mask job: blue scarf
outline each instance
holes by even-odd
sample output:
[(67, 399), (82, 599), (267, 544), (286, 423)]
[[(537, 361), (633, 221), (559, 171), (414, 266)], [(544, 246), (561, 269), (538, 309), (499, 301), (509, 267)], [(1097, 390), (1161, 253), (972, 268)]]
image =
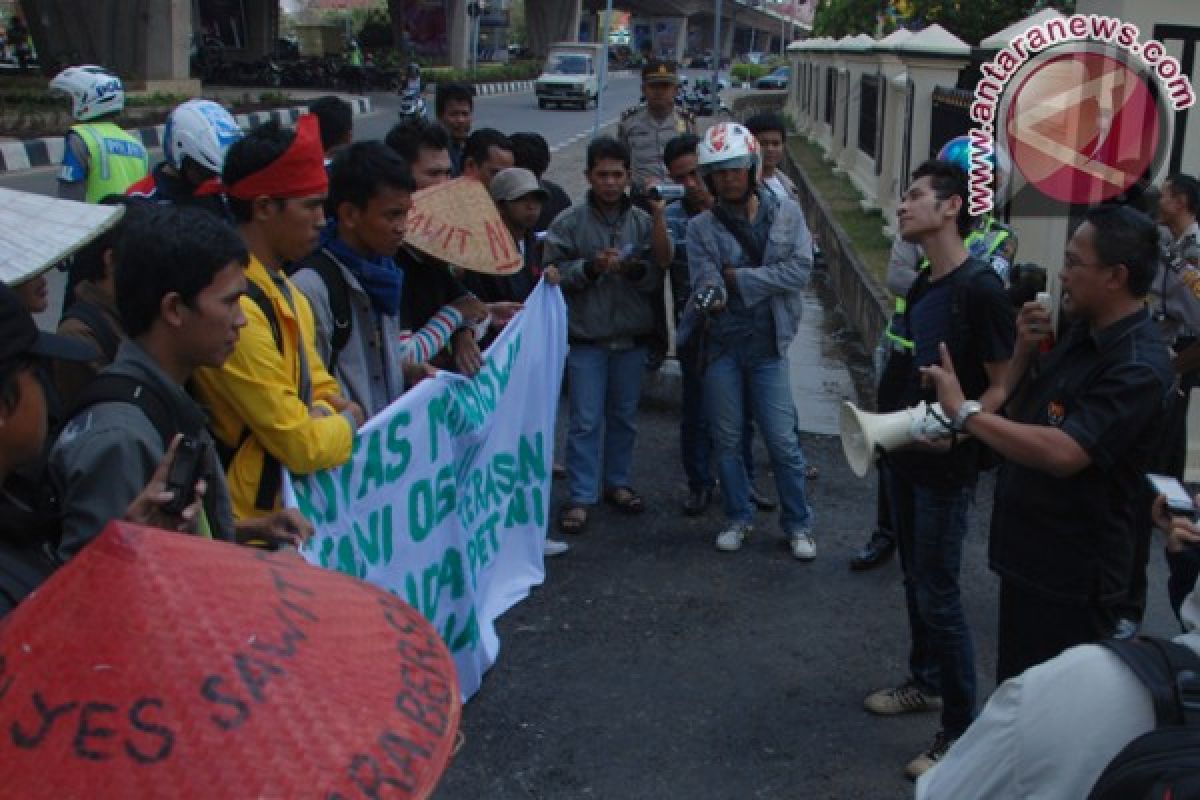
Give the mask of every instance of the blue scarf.
[(404, 273), (391, 256), (385, 256), (374, 259), (365, 258), (352, 249), (338, 236), (336, 220), (330, 220), (321, 236), (321, 247), (327, 248), (354, 276), (367, 294), (376, 313), (391, 316), (398, 316), (401, 299)]

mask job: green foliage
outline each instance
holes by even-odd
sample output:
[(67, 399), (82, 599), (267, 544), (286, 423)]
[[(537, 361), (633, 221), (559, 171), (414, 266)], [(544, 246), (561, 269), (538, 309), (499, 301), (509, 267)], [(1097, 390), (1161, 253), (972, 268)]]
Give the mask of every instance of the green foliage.
[(394, 45), (393, 34), (390, 18), (386, 11), (372, 11), (368, 15), (359, 29), (358, 40), (362, 48), (390, 48)]
[(192, 95), (175, 94), (160, 92), (155, 92), (149, 95), (127, 94), (126, 99), (126, 107), (140, 108), (147, 107), (173, 107), (190, 99)]
[[(1076, 0), (909, 0), (910, 22), (920, 25), (937, 23), (970, 45), (975, 45), (992, 34), (1044, 8), (1053, 7), (1066, 14), (1074, 13)], [(880, 0), (821, 0), (814, 19), (814, 36), (828, 36), (836, 38), (863, 33), (870, 35), (887, 34), (896, 27), (891, 18), (887, 17), (881, 31), (879, 27)]]
[(824, 201), (851, 242), (855, 252), (881, 285), (885, 284), (886, 270), (891, 244), (882, 232), (884, 221), (879, 211), (865, 212), (861, 206), (862, 196), (845, 176), (835, 174), (820, 147), (801, 136), (789, 137), (787, 148), (792, 161), (805, 176), (813, 189)]
[(259, 103), (265, 106), (284, 108), (300, 104), (293, 97), (285, 92), (264, 92), (259, 94)]
[(881, 0), (820, 0), (814, 19), (813, 36), (826, 36), (836, 38), (863, 33), (870, 35), (875, 33), (881, 8)]
[(747, 64), (736, 64), (732, 66), (731, 74), (733, 80), (743, 82), (755, 80), (770, 73), (772, 69), (769, 65)]
[(988, 0), (912, 0), (912, 18), (939, 24), (970, 45), (977, 45), (984, 39), (996, 32), (1038, 11), (1048, 7), (1056, 8), (1066, 14), (1074, 13), (1075, 0)]
[(535, 79), (541, 74), (542, 62), (535, 60), (525, 60), (502, 64), (490, 64), (482, 65), (474, 72), (470, 69), (455, 69), (447, 67), (430, 67), (423, 70), (423, 76), (426, 81), (432, 83), (460, 82), (477, 83)]
[(509, 42), (525, 46), (528, 40), (526, 17), (524, 0), (512, 0), (510, 8)]

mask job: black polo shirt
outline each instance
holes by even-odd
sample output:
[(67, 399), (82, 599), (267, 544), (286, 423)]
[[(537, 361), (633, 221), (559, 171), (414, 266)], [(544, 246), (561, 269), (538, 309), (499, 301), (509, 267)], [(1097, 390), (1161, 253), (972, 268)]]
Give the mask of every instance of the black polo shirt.
[(1018, 422), (1059, 427), (1088, 453), (1093, 463), (1072, 477), (1058, 478), (1035, 468), (1005, 462), (997, 479), (989, 552), (990, 567), (1002, 577), (1049, 598), (1075, 604), (1108, 604), (1124, 598), (1133, 568), (1134, 526), (1144, 494), (1139, 494), (1173, 378), (1167, 347), (1143, 308), (1094, 334), (1083, 321), (1072, 326), (1054, 349), (1040, 358), (1008, 406), (1009, 416)]

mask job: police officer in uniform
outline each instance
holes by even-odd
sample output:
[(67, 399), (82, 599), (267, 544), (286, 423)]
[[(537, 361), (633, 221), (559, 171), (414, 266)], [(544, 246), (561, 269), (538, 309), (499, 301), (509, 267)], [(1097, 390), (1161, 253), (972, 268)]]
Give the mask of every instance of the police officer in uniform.
[(116, 125), (113, 121), (124, 108), (125, 94), (120, 78), (99, 66), (87, 65), (67, 68), (51, 79), (50, 89), (68, 94), (72, 101), (72, 115), (77, 123), (70, 128), (65, 139), (63, 160), (58, 177), (59, 187), (58, 195), (62, 198), (97, 203), (108, 195), (125, 193), (129, 187), (149, 174), (148, 154), (141, 141)]
[[(679, 79), (677, 66), (674, 62), (651, 59), (644, 66), (642, 72), (642, 89), (646, 104), (631, 108), (624, 113), (618, 128), (618, 139), (631, 153), (632, 201), (638, 206), (649, 213), (650, 209), (645, 200), (645, 190), (654, 184), (668, 182), (667, 172), (663, 159), (666, 144), (677, 135), (694, 132), (694, 121), (691, 116), (677, 110), (674, 101)], [(664, 360), (668, 344), (665, 296), (654, 304), (655, 320), (654, 331), (648, 344), (649, 366), (656, 369)]]
[[(1161, 430), (1161, 437), (1150, 470), (1182, 479), (1186, 460), (1186, 421), (1191, 389), (1200, 384), (1200, 227), (1196, 215), (1200, 208), (1200, 182), (1187, 174), (1172, 174), (1163, 182), (1156, 210), (1160, 224), (1160, 252), (1159, 267), (1147, 297), (1147, 307), (1163, 339), (1171, 348), (1176, 384), (1172, 392), (1172, 402)], [(1153, 523), (1148, 516), (1152, 493), (1147, 491), (1138, 522), (1134, 569), (1127, 602), (1118, 608), (1120, 615), (1114, 635), (1119, 638), (1129, 638), (1137, 634), (1144, 613), (1148, 586), (1146, 572), (1153, 535)]]
[(633, 199), (638, 202), (648, 186), (656, 182), (667, 182), (667, 174), (663, 159), (665, 145), (675, 136), (685, 133), (694, 133), (694, 119), (676, 109), (674, 102), (678, 81), (677, 65), (671, 61), (649, 60), (642, 70), (642, 89), (646, 104), (631, 108), (624, 113), (618, 129), (618, 138), (631, 152)]

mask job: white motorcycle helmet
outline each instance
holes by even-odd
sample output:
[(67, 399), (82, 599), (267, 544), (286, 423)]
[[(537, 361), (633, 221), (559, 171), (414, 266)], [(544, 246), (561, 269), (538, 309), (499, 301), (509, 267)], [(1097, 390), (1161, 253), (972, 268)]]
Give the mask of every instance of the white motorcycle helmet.
[(221, 173), (226, 152), (232, 144), (243, 136), (243, 132), (226, 109), (216, 102), (203, 99), (193, 99), (179, 105), (169, 115), (164, 129), (163, 148), (165, 159), (177, 170), (182, 170), (185, 158), (191, 158), (196, 164), (214, 174)]
[(92, 65), (85, 65), (66, 68), (50, 81), (50, 89), (68, 94), (72, 100), (72, 115), (76, 121), (84, 122), (122, 111), (125, 103), (125, 93), (120, 78), (103, 67)]
[(749, 170), (750, 188), (756, 187), (761, 167), (761, 152), (759, 144), (753, 134), (742, 124), (723, 122), (712, 126), (706, 132), (697, 147), (698, 165), (699, 173), (709, 182), (711, 173), (716, 170), (744, 168)]

